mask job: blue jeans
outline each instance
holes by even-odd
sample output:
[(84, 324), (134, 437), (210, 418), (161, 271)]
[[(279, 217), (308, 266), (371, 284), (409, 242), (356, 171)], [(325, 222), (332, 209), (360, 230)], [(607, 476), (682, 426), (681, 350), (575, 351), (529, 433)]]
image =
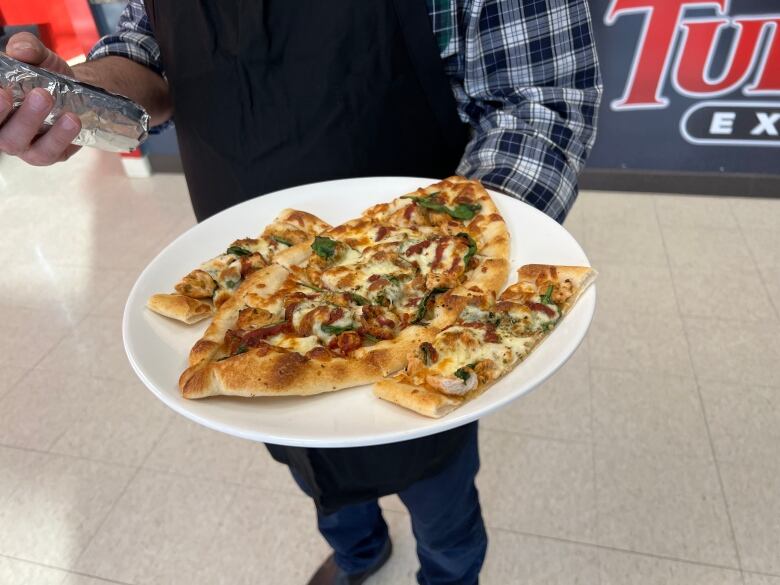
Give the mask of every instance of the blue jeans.
[[(409, 511), (420, 565), (417, 577), (419, 585), (472, 585), (478, 583), (478, 576), (486, 554), (487, 538), (474, 479), (479, 469), (479, 459), (477, 439), (477, 425), (473, 425), (473, 432), (461, 453), (439, 474), (416, 483), (397, 494)], [(375, 564), (388, 538), (388, 530), (377, 501), (373, 501), (347, 506), (330, 515), (318, 514), (318, 528), (334, 551), (336, 563), (348, 574), (364, 572)], [(308, 488), (299, 478), (294, 476), (302, 490), (308, 493)]]

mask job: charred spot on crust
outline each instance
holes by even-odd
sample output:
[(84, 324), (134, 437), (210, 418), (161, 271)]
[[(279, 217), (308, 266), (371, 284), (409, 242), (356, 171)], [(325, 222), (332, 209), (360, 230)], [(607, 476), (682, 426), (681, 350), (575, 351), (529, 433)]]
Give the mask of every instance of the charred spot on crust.
[(280, 355), (279, 359), (275, 361), (275, 366), (267, 380), (268, 385), (272, 387), (289, 387), (300, 376), (303, 371), (303, 366), (309, 362), (308, 358), (296, 352), (288, 352)]
[(215, 342), (210, 340), (204, 339), (199, 339), (195, 344), (191, 350), (191, 354), (199, 354), (207, 352), (213, 349), (219, 345)]
[(303, 212), (299, 211), (295, 211), (290, 213), (286, 219), (286, 221), (291, 223), (293, 222), (298, 223), (301, 227), (305, 226), (305, 220), (308, 215)]

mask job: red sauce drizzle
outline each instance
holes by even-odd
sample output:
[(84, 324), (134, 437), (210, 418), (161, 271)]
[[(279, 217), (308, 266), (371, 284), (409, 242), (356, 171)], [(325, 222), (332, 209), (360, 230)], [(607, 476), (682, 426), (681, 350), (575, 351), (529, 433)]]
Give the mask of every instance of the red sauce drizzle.
[(448, 242), (445, 240), (440, 240), (436, 248), (434, 260), (431, 266), (432, 269), (436, 269), (440, 264), (443, 257), (443, 254)]
[(420, 253), (432, 244), (434, 240), (426, 240), (415, 244), (409, 247), (406, 252), (406, 256), (411, 256)]
[(526, 305), (530, 310), (541, 312), (552, 318), (556, 317), (556, 312), (552, 309), (544, 304), (533, 302), (527, 302)]
[(377, 233), (375, 237), (375, 241), (378, 242), (382, 240), (388, 233), (391, 230), (385, 226), (380, 226), (377, 231)]

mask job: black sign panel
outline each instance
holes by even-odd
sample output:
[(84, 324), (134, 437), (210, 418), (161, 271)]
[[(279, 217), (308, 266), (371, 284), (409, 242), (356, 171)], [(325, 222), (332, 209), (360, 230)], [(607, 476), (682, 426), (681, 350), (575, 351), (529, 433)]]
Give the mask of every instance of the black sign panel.
[(780, 174), (780, 2), (768, 0), (592, 0), (590, 4), (606, 92), (600, 114), (598, 141), (588, 165), (595, 170), (619, 169), (679, 172)]

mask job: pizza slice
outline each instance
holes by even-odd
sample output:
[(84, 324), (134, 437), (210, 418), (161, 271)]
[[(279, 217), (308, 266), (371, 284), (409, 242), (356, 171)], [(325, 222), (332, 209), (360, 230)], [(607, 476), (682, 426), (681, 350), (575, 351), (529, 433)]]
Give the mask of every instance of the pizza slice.
[[(390, 307), (402, 318), (403, 327), (420, 322), (424, 309), (435, 296), (447, 291), (465, 294), (497, 294), (506, 281), (509, 268), (509, 234), (505, 223), (491, 198), (479, 182), (453, 177), (409, 195), (370, 208), (360, 217), (325, 231), (314, 239), (311, 259), (299, 266), (289, 266), (299, 279), (319, 288), (352, 294), (368, 302)], [(454, 217), (438, 208), (459, 209)], [(439, 202), (437, 207), (430, 203), (434, 198)], [(429, 201), (424, 206), (418, 200)]]
[(461, 310), (454, 323), (441, 331), (430, 341), (422, 342), (409, 355), (406, 370), (376, 384), (374, 390), (376, 396), (427, 416), (437, 418), (476, 398), (528, 356), (533, 349), (546, 338), (572, 307), (596, 276), (595, 271), (588, 267), (527, 265), (519, 269), (517, 282), (504, 291), (496, 303), (484, 294), (460, 298)]
[(420, 325), (403, 329), (397, 316), (389, 307), (364, 302), (351, 294), (326, 290), (301, 282), (281, 265), (272, 265), (249, 276), (235, 295), (221, 306), (204, 336), (191, 350), (188, 369), (181, 376), (179, 384), (182, 395), (187, 398), (200, 398), (216, 395), (253, 396), (310, 395), (374, 382), (402, 367), (410, 350), (435, 334), (437, 323), (445, 323), (458, 313), (442, 301), (431, 312), (432, 327)]
[(237, 240), (228, 246), (224, 253), (207, 261), (181, 279), (174, 287), (176, 292), (156, 294), (149, 298), (147, 307), (157, 313), (190, 324), (197, 322), (209, 316), (234, 294), (243, 280), (251, 273), (270, 264), (285, 255), (298, 257), (302, 246), (306, 248), (315, 235), (329, 228), (328, 224), (311, 214), (301, 211), (286, 209), (266, 227), (262, 234), (256, 238), (245, 238)]

